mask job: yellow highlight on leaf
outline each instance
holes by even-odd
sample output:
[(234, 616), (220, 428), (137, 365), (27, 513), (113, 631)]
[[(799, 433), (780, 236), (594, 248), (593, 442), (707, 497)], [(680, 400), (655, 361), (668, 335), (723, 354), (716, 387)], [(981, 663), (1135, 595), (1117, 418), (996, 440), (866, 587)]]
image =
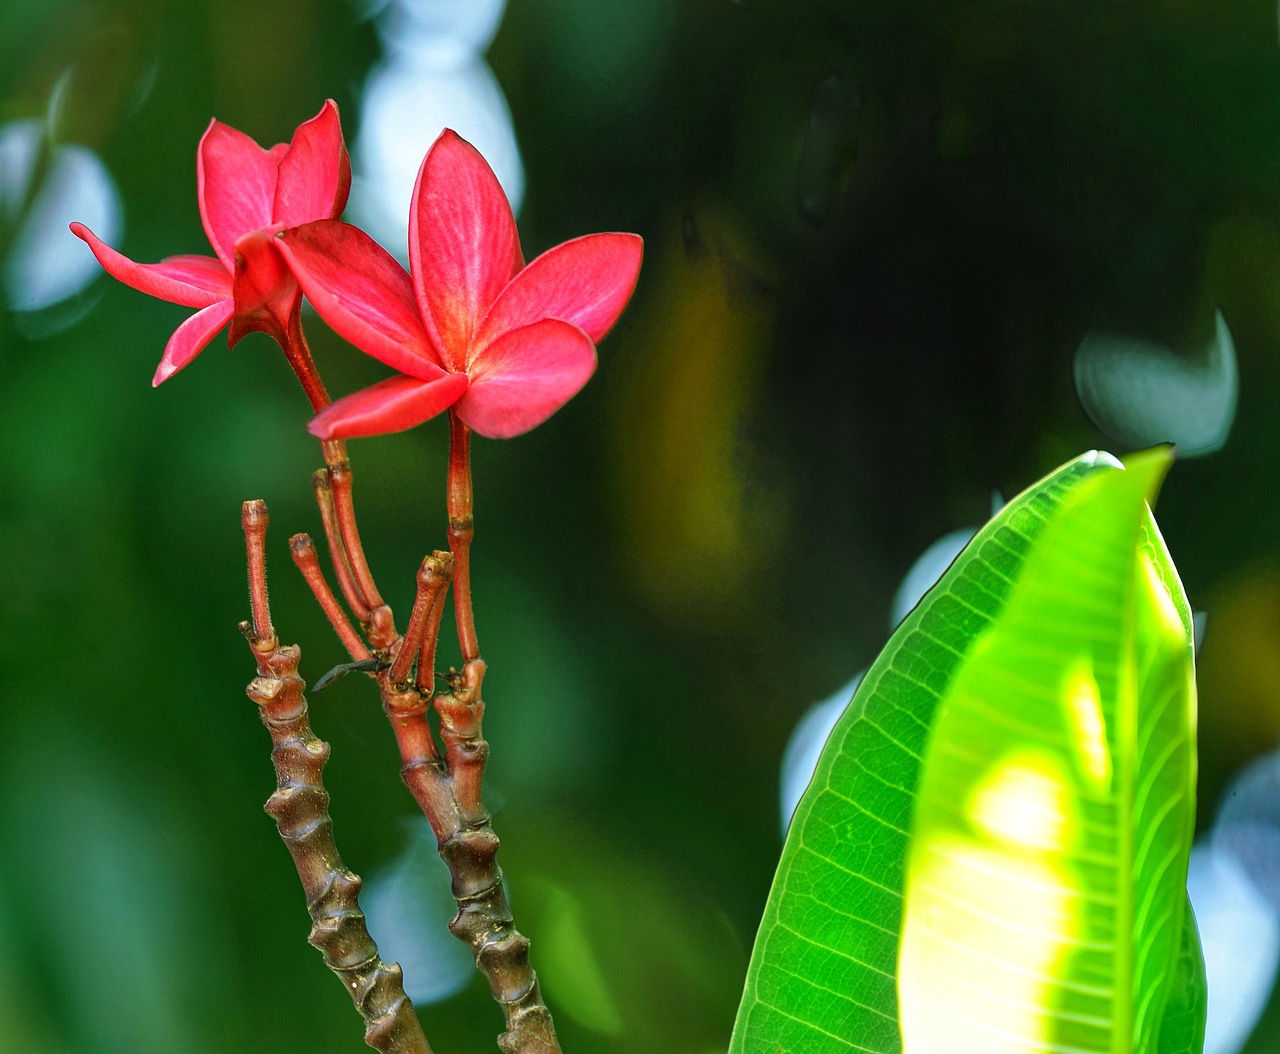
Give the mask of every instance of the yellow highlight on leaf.
[(930, 842), (914, 885), (917, 896), (929, 902), (928, 909), (907, 917), (899, 968), (903, 979), (903, 1038), (906, 1054), (1026, 1054), (1048, 1042), (1050, 1024), (1044, 1009), (1057, 970), (1079, 930), (1078, 895), (1068, 872), (1050, 856), (1002, 850), (952, 835)]
[(974, 788), (966, 809), (967, 816), (980, 833), (995, 842), (1014, 848), (1061, 852), (1066, 846), (1070, 818), (1067, 783), (1056, 758), (1034, 751), (1018, 751), (995, 768)]
[(1099, 691), (1096, 681), (1087, 665), (1081, 663), (1070, 670), (1062, 688), (1072, 732), (1070, 741), (1080, 763), (1082, 771), (1096, 791), (1105, 792), (1110, 785), (1112, 774), (1111, 750), (1108, 744)]
[(1013, 750), (990, 768), (970, 793), (961, 814), (919, 831), (909, 886), (915, 909), (906, 913), (899, 963), (904, 1051), (910, 1054), (1017, 1054), (1048, 1048), (1052, 1023), (1045, 1004), (1063, 960), (1077, 945), (1082, 929), (1079, 881), (1065, 861), (1078, 832), (1070, 776), (1059, 759), (1039, 749)]
[(1172, 598), (1168, 587), (1161, 578), (1154, 562), (1148, 553), (1142, 552), (1140, 556), (1139, 588), (1145, 591), (1151, 607), (1155, 611), (1161, 630), (1174, 647), (1185, 646), (1186, 638), (1186, 631)]

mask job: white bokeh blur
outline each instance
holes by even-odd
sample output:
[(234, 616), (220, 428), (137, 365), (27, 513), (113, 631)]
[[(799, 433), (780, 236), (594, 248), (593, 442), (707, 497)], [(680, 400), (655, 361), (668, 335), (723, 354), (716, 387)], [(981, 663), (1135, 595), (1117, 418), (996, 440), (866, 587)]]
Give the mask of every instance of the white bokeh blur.
[(1205, 1054), (1237, 1054), (1245, 1045), (1274, 988), (1280, 966), (1280, 751), (1256, 759), (1226, 787), (1216, 821), (1206, 840), (1196, 848), (1202, 863), (1189, 875), (1189, 889), (1204, 943), (1209, 993)]
[(1235, 416), (1239, 382), (1234, 341), (1221, 311), (1216, 312), (1214, 338), (1196, 356), (1186, 356), (1148, 340), (1105, 331), (1092, 331), (1084, 337), (1073, 360), (1076, 391), (1084, 410), (1099, 429), (1114, 440), (1135, 449), (1165, 442), (1174, 442), (1181, 457), (1213, 453), (1226, 443)]
[(482, 153), (499, 179), (514, 211), (519, 209), (524, 187), (524, 172), (506, 99), (484, 57), (505, 9), (505, 0), (482, 0), (464, 4), (442, 0), (387, 0), (374, 10), (385, 55), (369, 73), (361, 97), (359, 128), (353, 147), (353, 187), (347, 219), (361, 227), (403, 262), (407, 262), (408, 213), (416, 175), (427, 150), (445, 127), (453, 129)]
[(1188, 875), (1188, 889), (1202, 942), (1209, 995), (1204, 1054), (1238, 1054), (1247, 1041), (1271, 994), (1280, 960), (1280, 917), (1259, 893), (1236, 859), (1211, 844), (1199, 844), (1193, 849)]
[[(107, 242), (118, 243), (123, 229), (122, 209), (116, 184), (100, 159), (88, 148), (74, 144), (50, 144), (43, 120), (16, 120), (0, 127), (0, 226), (6, 233), (1, 284), (7, 307), (19, 317), (48, 311), (80, 294), (102, 271), (88, 250), (67, 228), (74, 219), (85, 223)], [(70, 310), (45, 318), (43, 332), (56, 331), (73, 323), (82, 312)]]
[(893, 599), (890, 622), (891, 629), (896, 628), (939, 579), (976, 533), (977, 528), (965, 527), (949, 532), (930, 545), (909, 569)]
[(456, 904), (451, 896), (448, 870), (439, 856), (432, 831), (425, 821), (419, 820), (409, 825), (406, 846), (395, 860), (371, 876), (361, 894), (361, 904), (384, 961), (401, 964), (405, 991), (413, 1002), (424, 1005), (443, 1001), (461, 990), (476, 973), (469, 948), (448, 934), (447, 925), (456, 912)]
[(833, 729), (850, 702), (866, 671), (860, 671), (846, 684), (826, 699), (811, 706), (800, 719), (785, 748), (781, 769), (780, 804), (782, 832), (785, 837), (795, 810), (811, 781), (822, 751)]

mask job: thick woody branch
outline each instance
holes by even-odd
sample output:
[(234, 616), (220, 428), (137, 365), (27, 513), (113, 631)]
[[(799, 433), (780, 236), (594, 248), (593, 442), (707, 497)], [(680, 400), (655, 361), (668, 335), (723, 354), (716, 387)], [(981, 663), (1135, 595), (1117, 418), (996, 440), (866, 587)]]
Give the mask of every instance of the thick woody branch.
[(384, 1054), (432, 1054), (411, 1003), (403, 989), (399, 965), (383, 963), (357, 903), (362, 880), (345, 867), (335, 845), (322, 774), (330, 748), (315, 736), (310, 726), (303, 682), (297, 672), (300, 652), (296, 646), (281, 646), (272, 627), (267, 601), (264, 544), (268, 518), (264, 502), (246, 502), (242, 517), (249, 556), (252, 620), (241, 624), (252, 650), (259, 673), (247, 688), (271, 737), (277, 786), (266, 805), (294, 862), (313, 923), (308, 941), (321, 952), (328, 967), (338, 976), (365, 1021), (365, 1043)]
[[(458, 913), (449, 927), (454, 936), (466, 943), (504, 1013), (507, 1028), (497, 1041), (504, 1054), (561, 1054), (552, 1019), (529, 959), (529, 940), (515, 928), (496, 855), (500, 844), (481, 800), (481, 786), (489, 748), (481, 733), (483, 660), (467, 662), (461, 672), (452, 676), (450, 690), (433, 698), (446, 753), (442, 760), (407, 748), (411, 740), (397, 729), (402, 755), (404, 780), (430, 822), (442, 857), (450, 871)], [(392, 727), (409, 722), (409, 710), (426, 726), (425, 702), (417, 691), (395, 695), (385, 677), (380, 678)]]
[[(441, 856), (450, 870), (458, 912), (449, 930), (467, 944), (504, 1013), (506, 1028), (497, 1041), (504, 1054), (561, 1054), (552, 1021), (529, 960), (529, 941), (514, 925), (496, 856), (499, 843), (482, 800), (482, 782), (489, 749), (481, 731), (483, 662), (479, 656), (470, 592), (469, 561), (473, 524), (468, 428), (451, 414), (447, 493), (449, 553), (436, 551), (421, 564), (414, 607), (403, 639), (397, 635), (390, 610), (375, 589), (356, 529), (351, 497), (351, 473), (344, 446), (336, 441), (323, 444), (327, 469), (314, 476), (315, 489), (340, 588), (362, 629), (366, 648), (326, 584), (311, 541), (300, 535), (292, 543), (295, 560), (354, 660), (377, 656), (388, 664), (375, 678), (401, 755), (403, 779), (433, 829)], [(463, 672), (449, 674), (450, 690), (432, 698), (436, 646), (446, 593), (452, 582)], [(439, 718), (443, 753), (439, 750), (429, 717), (433, 704)]]

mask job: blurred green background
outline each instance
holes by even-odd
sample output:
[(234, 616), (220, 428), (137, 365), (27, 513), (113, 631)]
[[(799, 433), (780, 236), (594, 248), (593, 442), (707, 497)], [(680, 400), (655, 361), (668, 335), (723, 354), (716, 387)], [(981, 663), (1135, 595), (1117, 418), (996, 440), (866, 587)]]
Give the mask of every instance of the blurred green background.
[[(48, 304), (32, 291), (31, 216), (63, 146), (91, 150), (123, 210), (111, 242), (139, 261), (208, 250), (195, 205), (194, 149), (211, 115), (272, 144), (334, 97), (351, 145), (377, 120), (371, 71), (400, 63), (396, 144), (417, 161), (444, 121), (519, 145), (503, 177), (524, 184), (519, 219), (527, 256), (592, 230), (636, 230), (647, 242), (640, 285), (589, 386), (548, 424), (512, 442), (476, 441), (475, 594), (493, 752), (487, 788), (515, 906), (567, 1050), (710, 1054), (726, 1045), (756, 924), (779, 851), (778, 763), (799, 715), (868, 664), (887, 637), (890, 597), (920, 551), (1085, 448), (1127, 449), (1090, 423), (1071, 382), (1074, 350), (1091, 330), (1134, 334), (1185, 358), (1210, 340), (1220, 306), (1239, 354), (1239, 413), (1223, 450), (1175, 466), (1157, 511), (1194, 607), (1211, 615), (1201, 662), (1202, 819), (1208, 825), (1228, 779), (1280, 736), (1280, 51), (1274, 6), (1249, 0), (969, 0), (512, 0), (508, 3), (311, 0), (5, 0), (0, 6), (0, 250), (6, 270), (0, 348), (0, 1052), (51, 1054), (359, 1051), (359, 1020), (312, 948), (296, 875), (261, 805), (273, 786), (267, 738), (242, 690), (254, 668), (235, 624), (247, 615), (239, 502), (268, 500), (274, 615), (281, 637), (301, 643), (309, 682), (345, 657), (288, 561), (287, 536), (320, 529), (308, 479), (319, 454), (304, 429), (308, 408), (279, 352), (258, 333), (228, 353), (223, 339), (158, 391), (147, 384), (168, 336), (187, 312), (100, 278)], [(436, 898), (446, 879), (421, 852), (392, 740), (370, 685), (352, 676), (313, 700), (313, 725), (334, 747), (327, 775), (340, 850), (366, 878), (415, 858)], [(444, 422), (353, 444), (357, 501), (374, 573), (404, 620), (420, 555), (444, 544)], [(502, 1018), (469, 973), (457, 994), (419, 1009), (437, 1052), (490, 1050)], [(330, 390), (345, 394), (386, 374), (311, 319), (308, 332)], [(374, 145), (358, 157), (352, 208), (372, 215), (379, 173)], [(55, 275), (90, 259), (64, 222), (49, 225)], [(46, 139), (26, 178), (11, 130), (20, 121)], [(1280, 1008), (1274, 999), (1249, 1051), (1280, 1046)], [(507, 101), (474, 118), (495, 82)]]

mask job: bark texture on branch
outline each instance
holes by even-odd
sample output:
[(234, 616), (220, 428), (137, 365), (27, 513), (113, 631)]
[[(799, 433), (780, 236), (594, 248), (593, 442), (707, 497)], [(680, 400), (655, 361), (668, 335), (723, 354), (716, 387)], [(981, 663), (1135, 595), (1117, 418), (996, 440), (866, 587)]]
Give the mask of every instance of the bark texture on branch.
[(265, 805), (292, 857), (303, 888), (313, 925), (308, 939), (343, 984), (365, 1023), (365, 1043), (384, 1054), (433, 1054), (402, 983), (400, 966), (382, 962), (357, 901), (362, 879), (345, 867), (335, 845), (322, 773), (329, 756), (329, 746), (314, 735), (310, 725), (303, 681), (297, 672), (301, 652), (295, 645), (281, 646), (272, 627), (266, 596), (266, 579), (263, 552), (267, 514), (263, 502), (245, 504), (244, 522), (249, 554), (252, 621), (240, 624), (256, 660), (258, 674), (246, 689), (271, 737), (277, 788)]
[[(291, 542), (294, 558), (322, 609), (355, 661), (375, 655), (387, 664), (376, 676), (383, 704), (399, 746), (404, 780), (434, 831), (440, 855), (450, 871), (458, 913), (448, 928), (468, 945), (504, 1014), (506, 1029), (497, 1040), (503, 1054), (561, 1054), (552, 1019), (529, 961), (529, 940), (515, 928), (496, 857), (499, 844), (480, 794), (489, 748), (481, 733), (483, 662), (480, 656), (471, 601), (469, 555), (474, 529), (469, 430), (452, 412), (446, 496), (450, 552), (431, 553), (420, 566), (415, 602), (403, 638), (396, 631), (391, 612), (375, 588), (360, 546), (351, 497), (351, 471), (343, 449), (325, 444), (326, 469), (314, 476), (315, 490), (338, 584), (364, 635), (362, 641), (325, 582), (311, 539), (300, 535)], [(462, 669), (448, 674), (448, 691), (434, 695), (434, 659), (446, 593), (452, 585)], [(438, 749), (429, 715), (435, 707), (443, 750)]]
[(415, 689), (397, 692), (385, 676), (380, 679), (386, 709), (401, 749), (403, 779), (432, 826), (440, 855), (449, 869), (458, 912), (448, 929), (467, 945), (505, 1016), (506, 1030), (497, 1040), (503, 1054), (562, 1054), (553, 1023), (529, 959), (529, 941), (515, 926), (496, 856), (500, 844), (481, 800), (481, 785), (489, 748), (481, 733), (483, 661), (476, 658), (450, 678), (450, 689), (431, 700), (440, 720), (440, 731), (445, 749), (441, 758), (430, 739), (426, 702)]

